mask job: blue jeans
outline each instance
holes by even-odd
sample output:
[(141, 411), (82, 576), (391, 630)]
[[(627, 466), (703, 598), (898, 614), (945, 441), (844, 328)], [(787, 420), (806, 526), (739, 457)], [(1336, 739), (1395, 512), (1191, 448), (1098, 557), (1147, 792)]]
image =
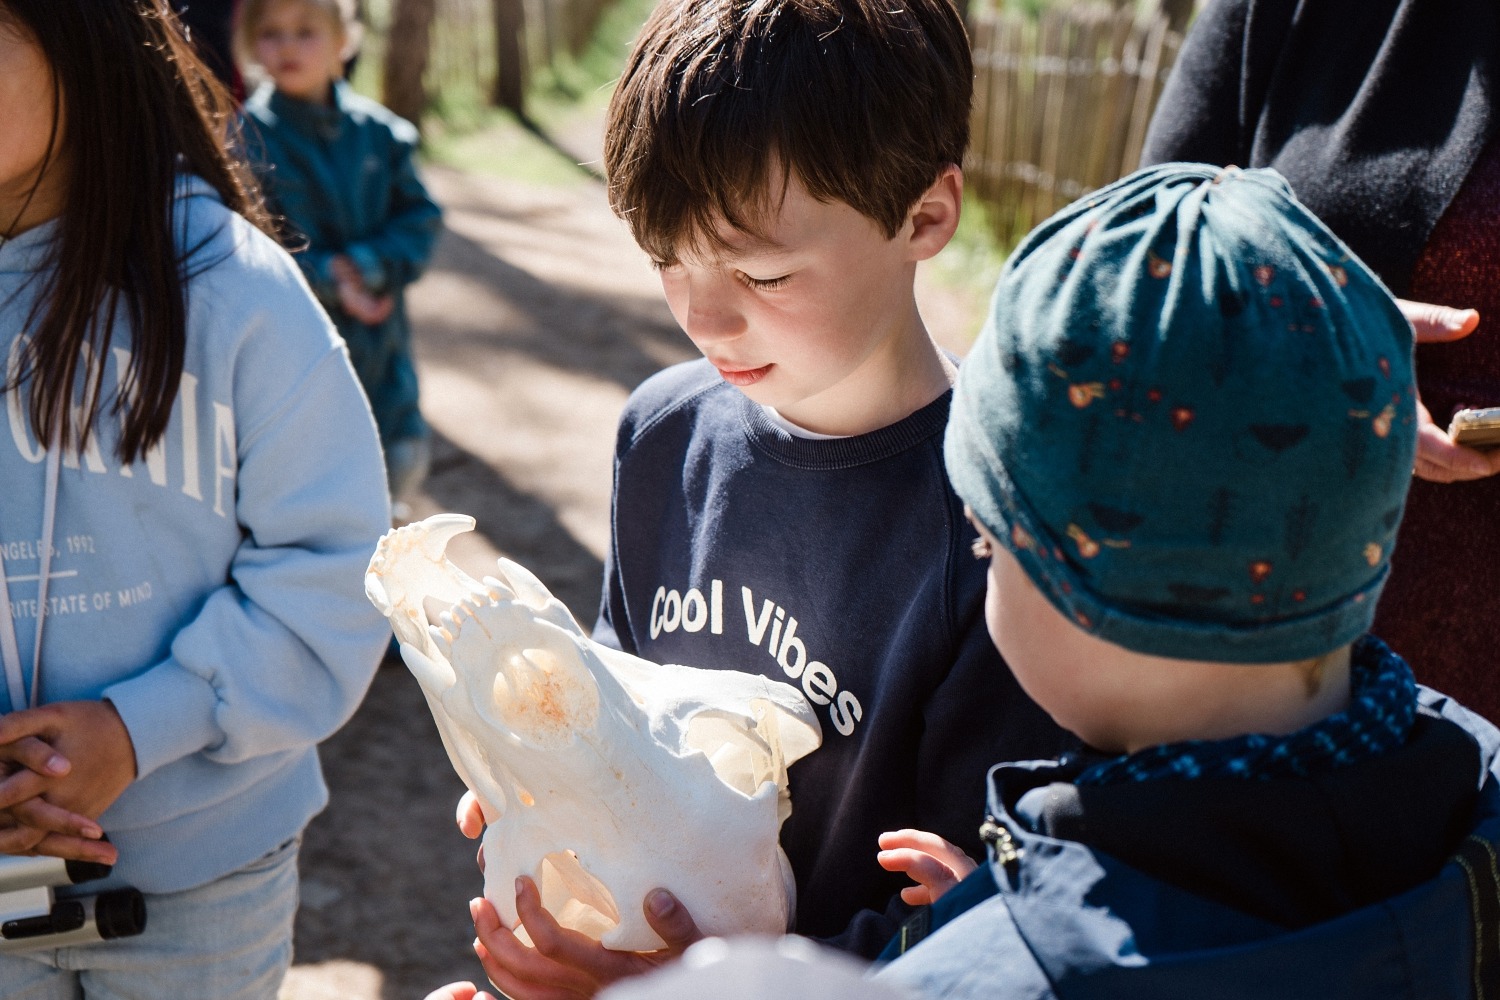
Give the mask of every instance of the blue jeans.
[(293, 921), (298, 901), (297, 858), (301, 840), (296, 838), (249, 865), (204, 886), (182, 892), (146, 896), (147, 924), (140, 936), (59, 949), (0, 954), (0, 995), (9, 1000), (156, 1000), (199, 997), (221, 1000), (274, 1000), (291, 962)]

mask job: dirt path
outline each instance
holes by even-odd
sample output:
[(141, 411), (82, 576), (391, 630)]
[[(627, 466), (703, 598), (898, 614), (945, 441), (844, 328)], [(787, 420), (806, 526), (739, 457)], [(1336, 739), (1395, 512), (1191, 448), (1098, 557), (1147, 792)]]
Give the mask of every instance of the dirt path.
[[(452, 511), (474, 515), (479, 528), (457, 545), (456, 561), (475, 576), (488, 572), (501, 552), (531, 568), (584, 620), (597, 605), (605, 544), (614, 426), (630, 388), (658, 368), (688, 357), (692, 347), (677, 333), (648, 264), (610, 213), (598, 184), (530, 188), (500, 179), (431, 167), (426, 179), (446, 211), (446, 227), (431, 270), (410, 294), (425, 409), (436, 434), (434, 469), (413, 515)], [(462, 786), (450, 767), (419, 689), (404, 667), (383, 666), (355, 719), (322, 748), (332, 803), (307, 832), (303, 853), (303, 904), (297, 926), (295, 967), (282, 994), (284, 1000), (418, 1000), (442, 982), (484, 976), (472, 954), (467, 901), (482, 889), (472, 844), (457, 834), (452, 817)]]
[[(605, 545), (615, 422), (630, 389), (664, 365), (697, 356), (671, 319), (647, 261), (607, 209), (602, 187), (591, 181), (548, 188), (442, 168), (429, 168), (426, 179), (447, 214), (433, 267), (410, 295), (425, 410), (437, 436), (434, 469), (413, 516), (452, 511), (474, 515), (478, 529), (452, 546), (456, 561), (472, 574), (484, 575), (502, 552), (532, 569), (586, 623), (597, 607)], [(445, 981), (484, 978), (471, 951), (467, 901), (482, 890), (472, 845), (454, 829), (453, 807), (463, 789), (446, 759), (420, 691), (404, 667), (387, 665), (352, 721), (322, 748), (332, 803), (308, 830), (302, 854), (303, 900), (296, 931), (296, 960), (281, 1000), (417, 1000)], [(971, 328), (974, 297), (923, 284), (921, 299), (930, 325), (963, 338)]]

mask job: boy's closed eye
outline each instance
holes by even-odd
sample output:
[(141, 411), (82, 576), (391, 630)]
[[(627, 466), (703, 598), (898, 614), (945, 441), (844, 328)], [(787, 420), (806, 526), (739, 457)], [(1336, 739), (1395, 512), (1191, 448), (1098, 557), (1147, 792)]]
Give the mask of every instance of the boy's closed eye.
[[(736, 279), (749, 288), (760, 291), (771, 291), (782, 287), (793, 277), (790, 273), (768, 278), (759, 278), (740, 270), (735, 270), (734, 275)], [(651, 266), (658, 272), (669, 272), (681, 266), (680, 261), (674, 260), (664, 260), (651, 258)]]
[(791, 275), (787, 274), (772, 278), (756, 278), (742, 272), (736, 272), (737, 278), (749, 288), (761, 291), (770, 291), (783, 287), (789, 280)]

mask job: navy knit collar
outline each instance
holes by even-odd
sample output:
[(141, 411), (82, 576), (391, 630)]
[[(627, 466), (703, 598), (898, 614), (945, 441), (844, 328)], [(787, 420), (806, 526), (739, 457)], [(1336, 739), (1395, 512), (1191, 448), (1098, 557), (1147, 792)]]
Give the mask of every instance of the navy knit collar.
[(1078, 785), (1103, 785), (1123, 782), (1168, 779), (1222, 778), (1269, 779), (1303, 775), (1382, 754), (1405, 743), (1416, 713), (1418, 688), (1409, 665), (1378, 639), (1368, 634), (1355, 642), (1351, 657), (1351, 697), (1348, 709), (1286, 736), (1251, 734), (1221, 741), (1196, 740), (1155, 746), (1129, 755), (1109, 758), (1087, 766), (1074, 780)]
[(837, 469), (850, 468), (886, 459), (927, 441), (940, 440), (947, 422), (952, 395), (951, 388), (925, 406), (895, 423), (868, 433), (828, 440), (809, 439), (790, 434), (768, 417), (760, 406), (741, 394), (740, 413), (748, 438), (756, 448), (784, 464), (803, 469)]

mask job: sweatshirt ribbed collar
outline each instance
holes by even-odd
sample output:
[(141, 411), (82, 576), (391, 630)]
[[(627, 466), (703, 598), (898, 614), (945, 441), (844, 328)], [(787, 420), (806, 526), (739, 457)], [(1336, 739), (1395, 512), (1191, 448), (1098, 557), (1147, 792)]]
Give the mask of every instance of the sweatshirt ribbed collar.
[[(0, 238), (0, 274), (31, 274), (45, 269), (48, 265), (47, 259), (60, 230), (61, 218), (54, 218), (10, 239)], [(177, 173), (175, 184), (176, 211), (181, 212), (184, 201), (190, 198), (205, 197), (222, 202), (218, 193), (206, 180), (188, 173)]]
[(29, 274), (41, 270), (45, 265), (47, 256), (59, 228), (59, 219), (52, 219), (11, 238), (0, 238), (0, 274)]
[(807, 439), (795, 436), (775, 424), (758, 405), (741, 394), (740, 413), (748, 437), (756, 448), (786, 465), (804, 469), (844, 469), (884, 460), (941, 435), (946, 425), (952, 394), (950, 389), (930, 403), (895, 423), (865, 434), (828, 440)]

